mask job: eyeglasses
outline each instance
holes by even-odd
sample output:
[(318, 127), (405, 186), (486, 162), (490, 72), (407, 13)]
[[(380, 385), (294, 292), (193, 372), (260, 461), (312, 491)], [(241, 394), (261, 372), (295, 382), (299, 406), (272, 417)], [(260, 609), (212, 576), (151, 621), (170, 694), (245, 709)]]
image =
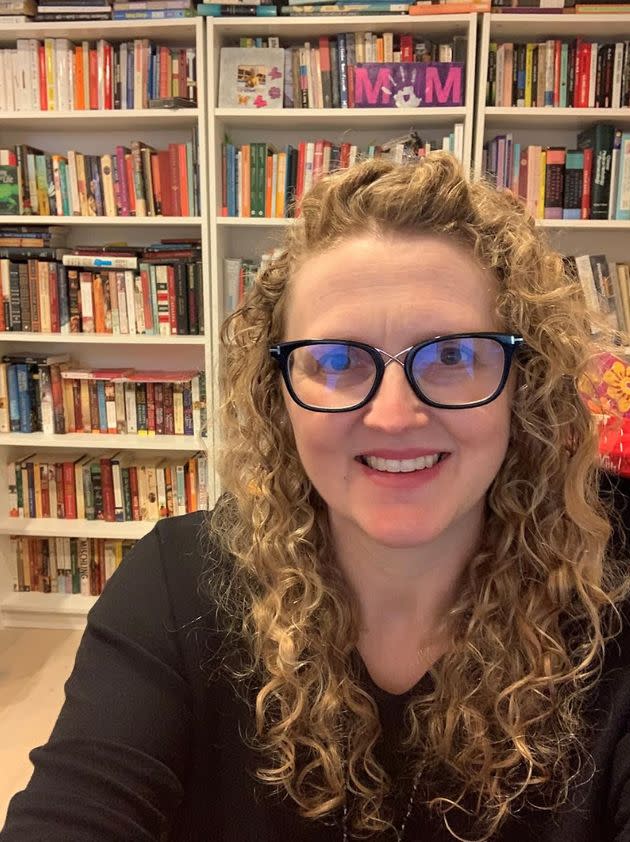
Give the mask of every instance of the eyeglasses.
[(524, 346), (524, 339), (516, 334), (485, 333), (460, 333), (436, 337), (410, 347), (393, 356), (382, 350), (361, 342), (334, 339), (304, 340), (280, 343), (269, 349), (271, 356), (278, 361), (288, 392), (296, 403), (305, 409), (321, 412), (339, 412), (355, 410), (364, 406), (374, 397), (381, 383), (387, 365), (394, 361), (403, 366), (408, 381), (417, 397), (428, 406), (444, 409), (460, 409), (486, 405), (501, 395), (507, 381), (514, 353)]

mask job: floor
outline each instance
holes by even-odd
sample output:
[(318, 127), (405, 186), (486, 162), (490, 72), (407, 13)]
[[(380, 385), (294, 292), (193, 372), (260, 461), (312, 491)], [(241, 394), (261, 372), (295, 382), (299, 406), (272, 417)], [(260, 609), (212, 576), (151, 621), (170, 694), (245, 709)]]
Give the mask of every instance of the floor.
[(71, 672), (82, 632), (66, 630), (14, 629), (0, 629), (0, 768), (5, 770), (0, 777), (0, 829), (4, 823), (9, 800), (15, 792), (24, 788), (32, 773), (32, 766), (28, 758), (29, 751), (47, 740), (63, 702), (65, 681)]

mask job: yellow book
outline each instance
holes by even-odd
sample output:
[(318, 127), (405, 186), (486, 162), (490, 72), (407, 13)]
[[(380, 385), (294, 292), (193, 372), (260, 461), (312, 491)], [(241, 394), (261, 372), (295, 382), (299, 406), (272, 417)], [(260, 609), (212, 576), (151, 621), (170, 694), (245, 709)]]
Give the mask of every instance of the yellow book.
[(525, 78), (525, 107), (532, 107), (533, 67), (534, 50), (536, 45), (532, 43), (526, 43)]
[(38, 459), (35, 459), (33, 465), (34, 494), (35, 502), (35, 517), (39, 518), (43, 517), (41, 484), (41, 472), (42, 466)]
[(47, 110), (52, 111), (57, 110), (57, 106), (55, 96), (56, 81), (55, 74), (55, 47), (53, 38), (44, 38), (44, 49), (46, 76), (47, 100)]

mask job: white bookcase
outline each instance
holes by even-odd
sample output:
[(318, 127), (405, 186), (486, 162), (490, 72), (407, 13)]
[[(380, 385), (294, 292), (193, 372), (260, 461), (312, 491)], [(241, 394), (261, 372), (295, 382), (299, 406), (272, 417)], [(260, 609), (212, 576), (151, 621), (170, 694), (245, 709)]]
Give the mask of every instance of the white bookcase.
[[(217, 214), (221, 193), (221, 145), (226, 131), (235, 144), (260, 141), (272, 143), (279, 148), (289, 143), (295, 146), (301, 141), (325, 138), (335, 143), (348, 142), (364, 147), (372, 143), (382, 143), (413, 128), (423, 137), (449, 133), (456, 122), (464, 124), (464, 164), (471, 165), (477, 25), (477, 14), (428, 17), (420, 16), (363, 16), (341, 17), (207, 19), (208, 59), (207, 63), (209, 208), (211, 247), (211, 273), (216, 282), (212, 286), (212, 346), (218, 348), (218, 334), (223, 315), (223, 258), (228, 257), (243, 257), (252, 259), (277, 245), (279, 228), (291, 221), (283, 219), (256, 219), (223, 217)], [(310, 41), (316, 43), (319, 36), (332, 36), (345, 32), (410, 33), (438, 42), (450, 40), (455, 35), (466, 36), (467, 42), (465, 105), (457, 108), (393, 109), (389, 108), (339, 109), (294, 108), (264, 111), (217, 108), (219, 80), (220, 49), (224, 46), (237, 46), (240, 36), (279, 36), (281, 48)]]
[[(0, 224), (54, 224), (68, 227), (68, 245), (125, 242), (131, 245), (147, 245), (163, 237), (201, 237), (202, 245), (205, 336), (132, 336), (85, 334), (0, 333), (0, 354), (23, 351), (71, 354), (72, 360), (81, 365), (113, 367), (131, 365), (139, 369), (177, 369), (196, 368), (207, 372), (207, 403), (209, 420), (213, 415), (211, 286), (210, 263), (210, 228), (208, 224), (207, 161), (207, 112), (205, 106), (205, 32), (202, 18), (158, 21), (0, 24), (0, 47), (13, 46), (17, 38), (66, 37), (74, 41), (105, 39), (114, 44), (140, 37), (171, 46), (192, 46), (196, 47), (198, 108), (174, 111), (151, 109), (0, 113), (0, 148), (24, 142), (48, 152), (65, 154), (69, 148), (94, 154), (110, 153), (117, 144), (129, 145), (132, 139), (140, 139), (158, 148), (189, 139), (193, 126), (198, 127), (201, 194), (201, 217), (73, 217), (51, 216), (0, 217)], [(8, 518), (7, 462), (33, 452), (124, 450), (152, 453), (157, 459), (172, 454), (191, 454), (201, 449), (213, 453), (212, 427), (209, 423), (208, 437), (160, 436), (5, 434), (0, 436), (0, 625), (81, 628), (96, 597), (62, 594), (14, 593), (9, 535), (98, 537), (102, 538), (140, 538), (153, 527), (153, 522), (109, 523), (100, 521)], [(214, 479), (210, 457), (211, 497), (214, 501)]]
[[(630, 109), (527, 107), (486, 107), (489, 46), (490, 42), (537, 42), (551, 38), (568, 39), (578, 37), (597, 42), (630, 40), (630, 15), (623, 14), (593, 15), (536, 14), (532, 15), (510, 14), (482, 14), (480, 38), (475, 129), (474, 172), (477, 177), (481, 174), (483, 144), (498, 134), (512, 131), (515, 141), (523, 145), (557, 145), (575, 148), (579, 131), (598, 122), (608, 122), (627, 131), (630, 127)], [(630, 257), (630, 222), (618, 220), (548, 220), (537, 220), (537, 224), (547, 229), (551, 242), (562, 254), (604, 253), (614, 261), (627, 261)]]

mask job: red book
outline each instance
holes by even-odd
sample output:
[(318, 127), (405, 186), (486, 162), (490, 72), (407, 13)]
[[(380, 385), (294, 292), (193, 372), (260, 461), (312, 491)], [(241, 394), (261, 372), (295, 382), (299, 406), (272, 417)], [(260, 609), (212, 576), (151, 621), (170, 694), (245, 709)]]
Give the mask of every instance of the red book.
[(171, 172), (169, 156), (169, 152), (165, 150), (158, 150), (157, 157), (157, 167), (159, 171), (159, 182), (160, 190), (161, 212), (163, 216), (170, 216), (174, 215), (172, 207), (172, 194), (170, 173)]
[(180, 49), (178, 59), (178, 90), (176, 95), (182, 97), (187, 97), (187, 71), (186, 52), (184, 49)]
[(145, 331), (148, 335), (153, 333), (153, 312), (151, 304), (151, 293), (149, 275), (147, 269), (143, 268), (140, 272), (142, 288), (143, 310), (145, 326)]
[(62, 466), (63, 474), (63, 481), (64, 517), (67, 519), (77, 519), (77, 512), (75, 492), (75, 474), (73, 462), (64, 462)]
[(588, 42), (580, 45), (580, 74), (578, 78), (578, 88), (579, 90), (578, 107), (588, 107), (589, 99), (590, 78), (591, 70), (591, 52), (592, 44)]
[(103, 502), (103, 517), (105, 521), (111, 522), (115, 522), (115, 511), (112, 468), (110, 459), (106, 458), (100, 458), (102, 494)]
[(155, 400), (155, 384), (149, 381), (146, 385), (146, 393), (147, 397), (146, 401), (147, 409), (147, 430), (149, 435), (155, 435), (156, 427)]
[(582, 151), (584, 152), (583, 173), (582, 192), (581, 219), (591, 219), (591, 184), (593, 161), (593, 148), (586, 148)]
[(39, 86), (40, 100), (40, 109), (45, 112), (48, 108), (46, 74), (46, 67), (45, 48), (43, 44), (38, 45)]
[(171, 215), (179, 216), (181, 207), (180, 190), (179, 159), (178, 144), (170, 143), (168, 147), (169, 165), (169, 176), (166, 184), (170, 185), (171, 203)]
[(63, 463), (55, 463), (55, 474), (57, 494), (57, 509), (56, 513), (53, 513), (53, 516), (61, 519), (65, 518), (64, 492)]
[(129, 466), (129, 480), (131, 501), (132, 519), (134, 521), (140, 521), (140, 512), (138, 488), (137, 470), (136, 466)]
[[(413, 62), (413, 36), (409, 34), (402, 34), (400, 37), (401, 62)], [(433, 6), (431, 8), (432, 12), (434, 11)]]
[(180, 183), (180, 216), (191, 216), (190, 212), (188, 188), (188, 170), (186, 148), (186, 143), (177, 144), (178, 148), (178, 158)]
[(131, 152), (125, 154), (125, 164), (126, 180), (128, 191), (129, 211), (129, 215), (135, 216), (136, 208), (136, 201), (133, 168), (133, 162)]
[(155, 431), (158, 436), (164, 434), (164, 384), (160, 383), (153, 384), (154, 390), (155, 414)]
[(104, 105), (105, 109), (113, 109), (113, 98), (112, 94), (113, 86), (112, 49), (112, 45), (106, 43), (103, 48), (104, 52)]
[(51, 517), (50, 506), (49, 479), (48, 468), (48, 464), (40, 464), (38, 467), (40, 471), (41, 500), (42, 502), (42, 517)]
[(98, 69), (97, 50), (90, 48), (89, 51), (89, 85), (90, 101), (89, 106), (91, 110), (98, 110)]
[(562, 46), (560, 41), (556, 40), (554, 43), (554, 81), (553, 104), (554, 107), (559, 107), (560, 103), (560, 91), (561, 69), (561, 56)]

